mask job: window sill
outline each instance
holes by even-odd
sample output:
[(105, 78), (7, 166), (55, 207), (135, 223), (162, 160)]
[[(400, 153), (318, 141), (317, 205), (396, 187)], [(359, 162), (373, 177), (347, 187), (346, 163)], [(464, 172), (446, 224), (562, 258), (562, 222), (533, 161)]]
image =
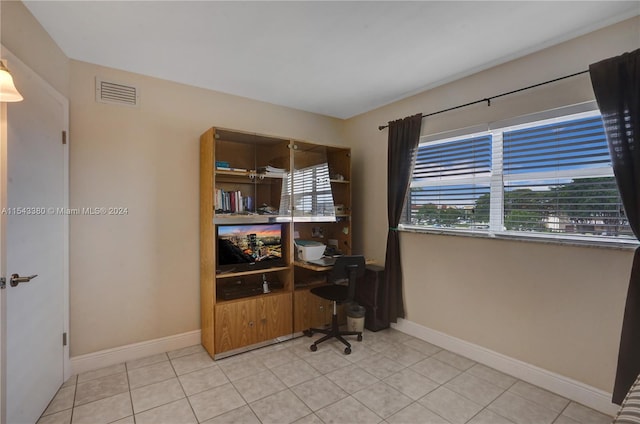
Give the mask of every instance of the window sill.
[(576, 237), (572, 238), (565, 237), (561, 238), (555, 235), (533, 234), (529, 234), (525, 235), (513, 232), (495, 233), (490, 233), (489, 231), (475, 230), (445, 229), (428, 228), (419, 226), (400, 225), (398, 229), (402, 232), (420, 233), (438, 235), (470, 237), (490, 239), (507, 240), (550, 244), (567, 246), (600, 248), (620, 250), (633, 251), (640, 246), (640, 242), (632, 240), (624, 241), (607, 241)]

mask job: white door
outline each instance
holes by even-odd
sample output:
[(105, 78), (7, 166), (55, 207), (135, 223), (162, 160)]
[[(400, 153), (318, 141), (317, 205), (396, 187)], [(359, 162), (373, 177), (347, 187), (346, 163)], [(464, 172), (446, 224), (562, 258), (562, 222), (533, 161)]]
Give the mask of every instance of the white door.
[[(6, 278), (6, 288), (2, 290), (5, 297), (2, 309), (5, 337), (2, 355), (6, 360), (6, 376), (2, 391), (5, 403), (7, 424), (35, 423), (65, 379), (65, 355), (68, 351), (63, 345), (63, 336), (68, 320), (67, 305), (67, 218), (64, 209), (67, 204), (67, 145), (62, 142), (62, 134), (67, 128), (68, 105), (66, 100), (17, 59), (13, 58), (8, 64), (18, 88), (24, 98), (22, 102), (6, 104), (6, 201), (2, 210), (5, 225), (3, 252), (4, 265), (3, 274)], [(37, 277), (13, 287), (10, 283), (12, 274)]]

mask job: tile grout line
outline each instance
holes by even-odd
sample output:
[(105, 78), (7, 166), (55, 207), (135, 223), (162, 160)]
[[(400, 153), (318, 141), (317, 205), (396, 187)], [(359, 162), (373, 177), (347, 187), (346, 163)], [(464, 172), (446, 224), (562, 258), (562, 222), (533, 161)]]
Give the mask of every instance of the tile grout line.
[(128, 373), (129, 371), (126, 361), (124, 363), (126, 377), (127, 381), (127, 385), (129, 393), (129, 397), (131, 404), (131, 410), (134, 423), (135, 424), (136, 422), (135, 412), (133, 403), (131, 386)]
[[(378, 351), (371, 349), (375, 352), (374, 355), (378, 354), (387, 359), (393, 361), (398, 364), (403, 366), (403, 368), (391, 374), (392, 375), (403, 371), (408, 369), (414, 372), (417, 372), (410, 367), (426, 359), (430, 358), (438, 362), (453, 368), (460, 372), (455, 376), (442, 383), (434, 382), (439, 385), (428, 393), (431, 393), (440, 388), (446, 388), (445, 385), (454, 379), (463, 374), (464, 374), (478, 362), (472, 360), (473, 364), (465, 369), (461, 369), (458, 367), (452, 364), (435, 357), (438, 354), (444, 351), (443, 348), (437, 351), (430, 354), (430, 355), (413, 348), (413, 347), (403, 342), (399, 343), (400, 344), (409, 349), (416, 351), (426, 356), (412, 364), (408, 365), (398, 362), (399, 361), (386, 355), (389, 349), (385, 349)], [(418, 404), (448, 422), (445, 417), (443, 417), (435, 411), (434, 411), (423, 405), (418, 402), (420, 400), (414, 400), (410, 398), (411, 402), (406, 406), (398, 411), (394, 412), (390, 417), (396, 414), (414, 404)], [(402, 394), (406, 396), (407, 395), (391, 386), (382, 378), (378, 381), (384, 383), (388, 386)], [(471, 417), (465, 422), (468, 422), (485, 409), (488, 405), (483, 407), (475, 414)], [(497, 386), (492, 383), (487, 381), (487, 383), (492, 385), (502, 390), (501, 395), (507, 390)], [(475, 403), (475, 401), (470, 399), (463, 395), (454, 391), (453, 392), (470, 401)], [(365, 407), (385, 421), (386, 419), (373, 411), (365, 405)], [(420, 373), (416, 373), (426, 378), (429, 378)], [(389, 343), (394, 347), (396, 346), (392, 343)], [(485, 382), (487, 380), (481, 379)], [(355, 401), (358, 399), (354, 397)], [(461, 356), (462, 358), (469, 359)], [(363, 388), (361, 391), (367, 388)], [(427, 393), (425, 396), (429, 395)], [(365, 372), (367, 371), (363, 369)], [(388, 376), (384, 378), (388, 378)]]
[[(537, 389), (539, 389), (552, 395), (558, 397), (567, 401), (567, 405), (563, 407), (562, 411), (558, 412), (532, 399), (527, 398), (520, 394), (516, 392), (509, 391), (510, 394), (521, 399), (526, 401), (532, 403), (537, 406), (542, 407), (558, 414), (554, 418), (553, 422), (555, 422), (560, 415), (562, 415), (562, 412), (568, 408), (572, 401), (556, 394), (548, 391), (537, 386), (531, 385)], [(518, 382), (523, 380), (518, 380), (509, 388), (511, 389)]]
[[(475, 400), (470, 399), (462, 394), (445, 386), (447, 384), (461, 375), (466, 374), (474, 377), (473, 374), (469, 374), (466, 372), (478, 363), (472, 360), (473, 364), (465, 369), (462, 369), (450, 363), (437, 358), (436, 355), (444, 351), (445, 350), (441, 349), (429, 355), (419, 351), (418, 352), (427, 356), (423, 359), (421, 359), (410, 365), (406, 366), (403, 370), (408, 369), (432, 381), (432, 380), (410, 368), (414, 365), (424, 360), (429, 358), (460, 371), (457, 375), (442, 383), (440, 383), (435, 381), (433, 382), (439, 385), (417, 400), (412, 400), (410, 404), (390, 416), (392, 416), (414, 404), (416, 404), (423, 407), (432, 413), (440, 417), (445, 421), (449, 422), (446, 418), (422, 404), (418, 401), (441, 388), (445, 388), (470, 401), (477, 404)], [(489, 405), (482, 406), (480, 410), (464, 422), (469, 422), (487, 408), (495, 399), (488, 404)], [(503, 394), (507, 390), (479, 377), (477, 378), (503, 391), (496, 398), (496, 399)], [(406, 347), (413, 350), (418, 350), (405, 343), (401, 343)], [(396, 360), (385, 355), (389, 359), (396, 361)], [(456, 355), (465, 359), (470, 360), (460, 355)], [(383, 378), (381, 381), (386, 383)]]
[[(264, 399), (268, 397), (288, 390), (300, 401), (312, 412), (300, 418), (303, 418), (316, 413), (291, 389), (305, 382), (302, 382), (294, 386), (289, 387), (279, 376), (267, 367), (267, 371), (271, 372), (276, 378), (279, 381), (284, 385), (284, 389), (278, 391), (271, 394), (255, 400), (254, 402)], [(236, 390), (243, 398), (252, 412), (262, 424), (262, 421), (255, 410), (252, 406), (237, 389), (234, 383), (230, 380), (232, 384)], [(314, 369), (313, 366), (306, 361), (295, 352), (291, 352), (295, 357), (301, 360), (310, 366)], [(291, 350), (296, 349), (292, 347)]]
[[(307, 414), (306, 416), (313, 414), (315, 414), (315, 411), (302, 399), (298, 396), (296, 392), (292, 390), (292, 388), (300, 385), (305, 383), (306, 382), (302, 382), (297, 385), (292, 387), (289, 387), (285, 390), (288, 390), (304, 405), (311, 411), (311, 414)], [(310, 380), (306, 380), (309, 381), (314, 380), (312, 379)], [(317, 377), (315, 378), (319, 378), (321, 377)], [(299, 418), (300, 419), (304, 417)]]
[[(237, 388), (234, 383), (229, 377), (222, 367), (220, 367), (221, 370), (231, 385), (234, 389), (240, 396), (245, 402), (245, 405), (249, 408), (256, 418), (257, 419), (262, 423), (256, 412), (251, 406), (251, 405)], [(211, 419), (221, 416), (232, 411), (228, 411), (213, 417)], [(242, 406), (232, 410), (236, 410), (242, 407)], [(276, 374), (276, 378), (278, 378), (277, 376)], [(286, 383), (285, 386), (286, 388)]]
[[(133, 408), (132, 390), (137, 390), (151, 385), (165, 382), (175, 378), (181, 386), (181, 387), (186, 399), (186, 395), (171, 361), (169, 359), (169, 363), (174, 373), (174, 375), (168, 378), (143, 385), (135, 388), (136, 389), (131, 389), (130, 383), (129, 385), (130, 395), (132, 403)], [(153, 407), (140, 412), (141, 413), (147, 412), (160, 407), (165, 406), (178, 400), (183, 399), (181, 398), (176, 400), (170, 401)], [(145, 368), (157, 365), (166, 361), (159, 361), (161, 362), (146, 365), (146, 366), (135, 368), (134, 370)], [(135, 420), (135, 410), (134, 413), (134, 422)]]
[[(508, 421), (512, 422), (514, 421), (510, 419), (506, 417), (505, 417), (499, 413), (487, 408), (492, 404), (492, 403), (505, 393), (506, 393), (513, 387), (521, 380), (514, 378), (515, 381), (507, 388), (495, 399), (491, 402), (484, 408), (497, 415), (508, 420)], [(482, 377), (478, 377), (476, 378), (480, 378)], [(557, 417), (553, 420), (557, 419)]]
[[(449, 423), (450, 421), (448, 420), (440, 414), (438, 412), (434, 411), (427, 406), (420, 403), (419, 400), (422, 399), (437, 390), (444, 387), (444, 385), (448, 382), (452, 380), (450, 379), (451, 380), (447, 380), (447, 382), (443, 383), (439, 383), (434, 381), (434, 383), (438, 384), (438, 386), (423, 396), (419, 399), (414, 401), (413, 403), (418, 404), (437, 416), (443, 419), (444, 421)], [(415, 372), (420, 375), (426, 378), (429, 378), (421, 374), (414, 371)], [(407, 406), (407, 407), (411, 405), (411, 404)], [(455, 378), (454, 376), (452, 379)]]
[[(486, 405), (482, 407), (479, 411), (467, 420), (466, 423), (470, 422), (472, 420), (481, 413), (486, 410), (499, 416), (505, 419), (510, 422), (514, 422), (513, 421), (501, 415), (500, 414), (489, 409), (489, 406), (494, 402), (508, 390), (504, 389), (503, 390), (503, 391), (494, 399)], [(463, 395), (454, 391), (454, 392), (463, 397), (469, 400), (470, 400)]]
[[(359, 367), (362, 371), (368, 374), (373, 376), (377, 381), (364, 388), (353, 393), (344, 392), (348, 395), (344, 398), (342, 400), (350, 398), (362, 405), (365, 409), (369, 411), (381, 419), (381, 421), (387, 420), (379, 414), (374, 411), (366, 405), (365, 405), (354, 396), (355, 394), (372, 386), (379, 383), (383, 383), (390, 387), (383, 379), (373, 375), (363, 368), (358, 364), (359, 361), (354, 362), (348, 361), (352, 364)], [(392, 361), (396, 362), (396, 361), (388, 357), (382, 352), (371, 349), (375, 353), (371, 356), (378, 355)], [(325, 374), (320, 374), (330, 381), (332, 380), (327, 378)], [(331, 405), (328, 405), (320, 409), (328, 408)], [(399, 372), (407, 368), (405, 365)], [(310, 366), (315, 369), (312, 364), (309, 363)], [(348, 364), (344, 367), (349, 366)]]
[(70, 419), (69, 424), (73, 423), (73, 419), (75, 410), (75, 403), (77, 392), (77, 385), (78, 377), (76, 374), (75, 379), (74, 388), (73, 403), (72, 401), (71, 415)]
[[(312, 412), (302, 417), (298, 419), (300, 419), (311, 415), (315, 415), (315, 411), (302, 399), (298, 396), (296, 392), (291, 389), (319, 377), (323, 376), (325, 374), (320, 374), (320, 376), (311, 379), (297, 384), (294, 386), (289, 387), (278, 375), (269, 370), (286, 388), (273, 394), (281, 393), (286, 390), (288, 390), (304, 405)], [(308, 365), (317, 372), (319, 373), (321, 372), (314, 367), (295, 352), (291, 353)], [(253, 409), (250, 403), (247, 403), (256, 416), (258, 417), (257, 413)], [(260, 399), (263, 399), (272, 395), (268, 395)], [(260, 418), (258, 418), (261, 422)]]
[[(568, 409), (572, 402), (572, 401), (569, 400), (569, 401), (562, 410), (558, 416), (554, 419), (554, 424), (562, 415), (563, 417), (564, 411), (566, 411)], [(571, 419), (572, 419), (571, 417), (567, 416), (565, 416)]]
[[(178, 375), (173, 363), (173, 361), (165, 351), (165, 354), (167, 357), (170, 365), (173, 371), (183, 393), (191, 411), (197, 423), (201, 423), (197, 416), (192, 404), (187, 394), (183, 384)], [(191, 372), (195, 372), (199, 370), (195, 370)], [(185, 373), (187, 374), (182, 374), (185, 375), (190, 373)]]

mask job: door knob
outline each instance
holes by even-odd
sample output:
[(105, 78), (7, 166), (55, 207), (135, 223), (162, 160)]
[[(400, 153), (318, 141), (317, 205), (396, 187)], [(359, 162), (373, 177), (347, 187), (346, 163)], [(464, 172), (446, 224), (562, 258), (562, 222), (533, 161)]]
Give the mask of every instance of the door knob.
[(17, 274), (12, 274), (10, 281), (10, 285), (11, 287), (15, 287), (19, 284), (28, 282), (34, 278), (38, 276), (37, 274), (29, 276), (21, 277)]

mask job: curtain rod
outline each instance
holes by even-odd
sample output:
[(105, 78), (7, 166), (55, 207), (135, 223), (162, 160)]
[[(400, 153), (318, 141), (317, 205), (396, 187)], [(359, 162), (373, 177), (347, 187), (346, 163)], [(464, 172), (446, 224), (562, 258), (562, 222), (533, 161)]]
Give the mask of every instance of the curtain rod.
[[(589, 72), (589, 70), (585, 70), (579, 72), (554, 79), (526, 87), (489, 97), (453, 107), (434, 112), (427, 114), (422, 114), (422, 118), (428, 117), (450, 111), (458, 109), (476, 104), (486, 102), (489, 107), (491, 104), (491, 100), (537, 87), (562, 80)], [(382, 130), (388, 127), (390, 125), (384, 125), (378, 126), (378, 130)]]

